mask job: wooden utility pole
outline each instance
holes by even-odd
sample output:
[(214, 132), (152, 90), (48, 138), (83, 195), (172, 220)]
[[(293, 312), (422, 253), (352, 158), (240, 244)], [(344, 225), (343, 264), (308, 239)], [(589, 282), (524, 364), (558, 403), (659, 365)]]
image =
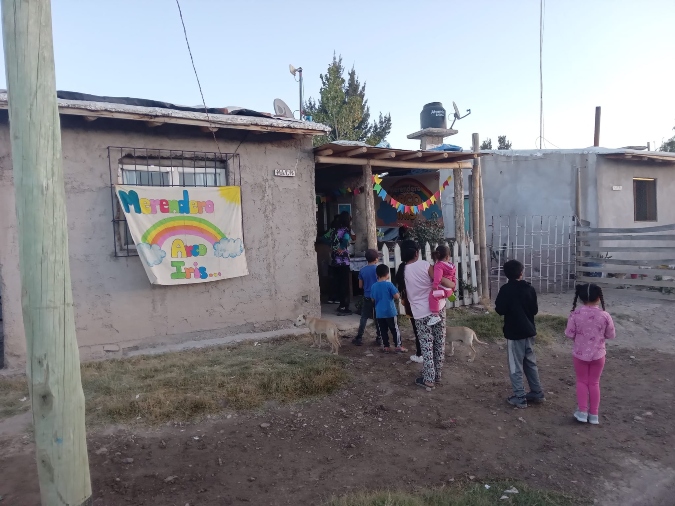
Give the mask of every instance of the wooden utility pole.
[(593, 147), (599, 147), (600, 143), (600, 133), (601, 111), (601, 107), (597, 105), (595, 112), (595, 119), (594, 138), (594, 142)]
[(486, 238), (486, 218), (484, 204), (483, 179), (482, 166), (480, 171), (479, 206), (479, 213), (480, 217), (479, 222), (480, 256), (482, 283), (482, 302), (486, 307), (491, 305), (490, 300), (490, 292), (489, 269)]
[(462, 169), (453, 169), (454, 197), (454, 213), (455, 235), (455, 239), (458, 244), (462, 244), (466, 241), (465, 226), (464, 201), (464, 191)]
[[(480, 162), (480, 158), (476, 157), (473, 161), (471, 194), (470, 198), (471, 202), (472, 226), (472, 235), (475, 251), (480, 252)], [(482, 297), (484, 288), (482, 285), (482, 275), (481, 268), (482, 261), (479, 261), (476, 270), (478, 291), (478, 295)], [(473, 152), (478, 154), (480, 150), (479, 133), (472, 134)]]
[(91, 488), (86, 441), (84, 396), (81, 385), (79, 353), (76, 340), (69, 260), (64, 183), (61, 161), (61, 136), (56, 94), (50, 0), (2, 0), (2, 21), (9, 110), (12, 157), (18, 228), (23, 318), (27, 343), (27, 371), (34, 427), (42, 506), (81, 506), (91, 498)]

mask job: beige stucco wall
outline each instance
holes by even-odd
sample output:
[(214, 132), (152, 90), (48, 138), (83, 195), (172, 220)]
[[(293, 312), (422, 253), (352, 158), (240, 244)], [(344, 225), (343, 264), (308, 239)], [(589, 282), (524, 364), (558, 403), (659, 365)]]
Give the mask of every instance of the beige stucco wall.
[[(180, 286), (158, 286), (150, 284), (138, 257), (120, 258), (114, 256), (111, 197), (107, 146), (217, 151), (213, 138), (196, 128), (167, 126), (140, 129), (138, 123), (102, 120), (89, 124), (78, 118), (66, 118), (62, 130), (63, 160), (67, 201), (70, 256), (78, 342), (83, 360), (104, 356), (103, 345), (118, 344), (122, 348), (174, 343), (187, 340), (213, 338), (238, 333), (288, 328), (300, 312), (316, 315), (320, 312), (318, 277), (314, 243), (316, 228), (314, 189), (314, 166), (310, 138), (270, 141), (268, 136), (249, 135), (243, 140), (219, 139), (221, 152), (238, 152), (241, 160), (243, 223), (249, 276), (209, 283)], [(0, 118), (0, 276), (3, 309), (6, 367), (20, 367), (25, 360), (25, 344), (22, 320), (15, 207), (7, 114)], [(297, 168), (296, 177), (274, 177), (274, 168)]]
[[(613, 159), (598, 155), (597, 167), (598, 189), (599, 221), (598, 226), (602, 228), (622, 228), (645, 227), (670, 224), (675, 224), (675, 165), (671, 164)], [(633, 177), (657, 178), (657, 222), (634, 222), (634, 213)], [(622, 190), (613, 190), (613, 186), (621, 186)]]

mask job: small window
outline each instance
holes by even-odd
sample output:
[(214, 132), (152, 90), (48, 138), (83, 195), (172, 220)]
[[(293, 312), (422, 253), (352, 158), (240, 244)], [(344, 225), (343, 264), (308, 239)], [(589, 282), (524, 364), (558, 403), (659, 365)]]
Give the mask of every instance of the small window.
[[(109, 147), (108, 151), (111, 176), (111, 183), (144, 186), (209, 187), (226, 186), (237, 183), (231, 179), (240, 180), (241, 176), (237, 177), (234, 169), (240, 170), (239, 155), (228, 153), (216, 153), (136, 148), (117, 148)], [(115, 256), (136, 256), (137, 252), (123, 212), (115, 195), (112, 191), (112, 197), (115, 246)]]
[(652, 178), (633, 178), (634, 188), (634, 219), (636, 222), (647, 221), (657, 221), (656, 183), (656, 179)]

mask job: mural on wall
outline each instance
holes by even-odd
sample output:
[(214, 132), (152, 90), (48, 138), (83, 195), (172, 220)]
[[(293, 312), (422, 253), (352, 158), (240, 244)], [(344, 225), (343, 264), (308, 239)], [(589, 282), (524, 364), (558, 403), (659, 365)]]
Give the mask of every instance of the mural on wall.
[(173, 285), (214, 281), (248, 275), (243, 236), (240, 188), (235, 186), (223, 187), (156, 187), (116, 185), (115, 189), (140, 258), (151, 284)]
[[(380, 202), (379, 208), (376, 214), (376, 222), (378, 227), (398, 227), (402, 225), (410, 225), (417, 219), (424, 219), (429, 220), (434, 218), (434, 213), (439, 220), (442, 220), (442, 213), (440, 199), (415, 215), (411, 209), (409, 212), (398, 211), (390, 205)], [(386, 187), (387, 194), (405, 206), (417, 206), (428, 200), (435, 194), (417, 178), (403, 178), (392, 183)]]

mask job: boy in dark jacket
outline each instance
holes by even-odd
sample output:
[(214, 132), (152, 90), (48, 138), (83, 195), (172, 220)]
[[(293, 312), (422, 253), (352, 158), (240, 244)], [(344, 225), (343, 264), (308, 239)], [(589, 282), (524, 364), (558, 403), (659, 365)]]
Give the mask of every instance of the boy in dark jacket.
[[(507, 342), (507, 351), (510, 377), (514, 395), (508, 398), (507, 402), (519, 408), (527, 408), (528, 402), (539, 403), (545, 400), (544, 394), (540, 382), (533, 345), (536, 332), (534, 317), (538, 312), (537, 297), (535, 290), (529, 283), (523, 280), (524, 265), (516, 260), (509, 260), (504, 265), (504, 273), (509, 281), (500, 288), (495, 304), (495, 309), (498, 314), (504, 316), (503, 332)], [(531, 391), (526, 394), (524, 388), (523, 373), (527, 379)]]

